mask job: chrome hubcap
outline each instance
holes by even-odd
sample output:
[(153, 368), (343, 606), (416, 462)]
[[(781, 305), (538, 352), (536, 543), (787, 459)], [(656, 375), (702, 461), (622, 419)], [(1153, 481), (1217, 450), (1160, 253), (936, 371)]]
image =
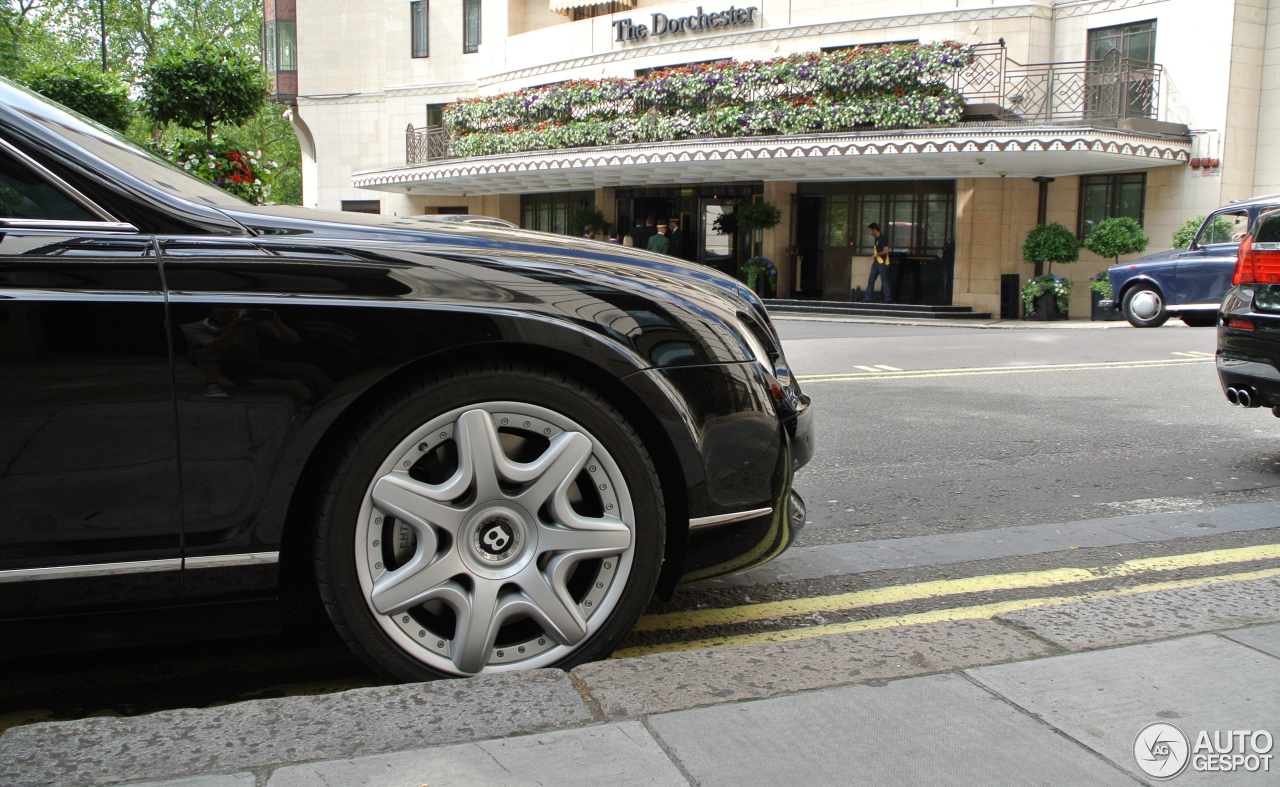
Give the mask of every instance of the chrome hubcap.
[(1130, 307), (1134, 315), (1143, 320), (1148, 320), (1157, 316), (1162, 306), (1162, 300), (1158, 294), (1149, 290), (1144, 290), (1137, 293), (1131, 298)]
[(408, 653), (438, 670), (461, 675), (544, 666), (565, 658), (601, 626), (619, 600), (631, 567), (634, 519), (628, 491), (615, 462), (599, 442), (575, 422), (545, 408), (514, 402), (491, 402), (454, 410), (415, 430), (384, 461), (366, 495), (357, 529), (357, 567), (366, 602), (385, 632)]

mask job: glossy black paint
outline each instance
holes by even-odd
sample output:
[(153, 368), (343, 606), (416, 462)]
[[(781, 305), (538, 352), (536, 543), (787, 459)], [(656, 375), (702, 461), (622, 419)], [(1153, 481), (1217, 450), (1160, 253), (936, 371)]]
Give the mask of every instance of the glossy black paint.
[(1242, 284), (1230, 289), (1223, 300), (1222, 317), (1246, 321), (1252, 328), (1231, 327), (1224, 319), (1219, 319), (1217, 357), (1218, 374), (1222, 389), (1247, 387), (1257, 392), (1261, 407), (1280, 407), (1280, 285)]
[[(79, 579), (0, 583), (0, 617), (41, 614), (60, 608), (229, 599), (273, 593), (278, 576), (309, 563), (307, 501), (326, 469), (326, 452), (366, 406), (414, 375), (462, 360), (513, 358), (561, 368), (600, 390), (638, 427), (658, 465), (668, 506), (668, 551), (662, 590), (681, 578), (740, 570), (775, 556), (794, 538), (785, 517), (791, 473), (813, 454), (808, 400), (794, 384), (762, 303), (742, 285), (710, 269), (659, 255), (576, 239), (482, 226), (216, 203), (195, 187), (187, 200), (182, 173), (133, 172), (115, 142), (71, 119), (33, 120), (44, 109), (23, 94), (0, 84), (0, 141), (7, 142), (131, 228), (20, 229), (0, 223), (0, 570), (281, 551), (284, 569), (204, 569), (128, 575), (112, 581), (141, 595), (86, 593), (93, 581)], [(231, 384), (231, 399), (208, 399), (188, 334), (214, 309), (270, 309), (298, 340), (264, 334), (255, 368), (218, 370)], [(777, 515), (688, 534), (688, 520), (773, 505)]]

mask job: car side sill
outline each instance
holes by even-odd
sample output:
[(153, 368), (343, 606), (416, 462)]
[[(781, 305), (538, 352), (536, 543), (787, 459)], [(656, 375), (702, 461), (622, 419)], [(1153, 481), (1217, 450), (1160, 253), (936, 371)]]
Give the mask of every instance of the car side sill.
[(717, 515), (690, 519), (689, 528), (693, 529), (748, 520), (774, 513), (772, 506), (743, 512)]
[[(4, 570), (0, 571), (0, 583), (31, 581), (181, 570), (185, 566), (182, 558), (163, 559), (109, 563)], [(242, 554), (187, 558), (185, 567), (194, 569), (275, 563), (279, 560), (279, 552), (262, 552)]]

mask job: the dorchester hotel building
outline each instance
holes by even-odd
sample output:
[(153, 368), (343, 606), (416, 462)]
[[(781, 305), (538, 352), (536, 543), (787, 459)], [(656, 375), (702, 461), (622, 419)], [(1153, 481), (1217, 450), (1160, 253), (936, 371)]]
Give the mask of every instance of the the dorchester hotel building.
[[(908, 294), (921, 302), (963, 305), (998, 314), (1012, 287), (1035, 272), (1021, 257), (1022, 240), (1038, 220), (1057, 221), (1083, 234), (1102, 217), (1130, 216), (1140, 221), (1159, 251), (1181, 223), (1233, 200), (1280, 192), (1280, 0), (536, 0), (265, 0), (264, 62), (302, 145), (305, 206), (403, 216), (438, 213), (487, 214), (535, 229), (565, 233), (574, 208), (594, 205), (621, 234), (647, 216), (682, 222), (681, 256), (734, 273), (747, 256), (750, 239), (716, 233), (714, 220), (751, 200), (767, 200), (782, 210), (782, 223), (756, 236), (763, 254), (778, 264), (778, 296), (848, 300), (870, 269), (869, 221), (887, 226), (891, 247), (916, 277)], [(582, 79), (641, 76), (664, 67), (730, 59), (743, 61), (874, 44), (945, 41), (973, 45), (976, 58), (949, 83), (965, 97), (963, 118), (923, 127), (862, 127), (808, 134), (712, 137), (468, 156), (451, 152), (441, 112), (448, 103)], [(1072, 315), (1088, 314), (1087, 278), (1108, 264), (1083, 250), (1080, 262), (1053, 269), (1077, 282)]]

